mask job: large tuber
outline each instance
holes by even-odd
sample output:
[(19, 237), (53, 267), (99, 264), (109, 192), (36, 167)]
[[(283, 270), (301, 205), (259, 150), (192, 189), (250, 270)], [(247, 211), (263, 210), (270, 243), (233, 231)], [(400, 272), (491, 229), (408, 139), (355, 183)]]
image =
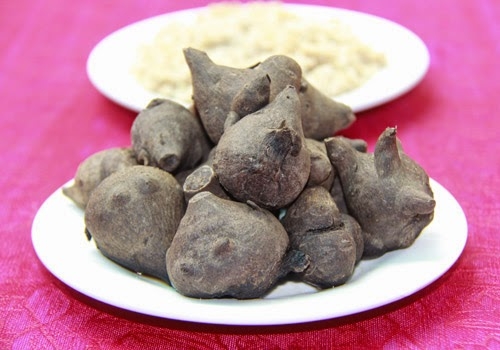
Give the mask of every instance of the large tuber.
[(405, 154), (396, 135), (396, 128), (387, 128), (380, 136), (376, 144), (374, 153), (366, 153), (357, 151), (350, 142), (340, 137), (332, 137), (325, 140), (327, 151), (330, 159), (339, 174), (342, 190), (348, 211), (359, 223), (362, 229), (364, 237), (364, 257), (378, 257), (388, 251), (405, 248), (411, 245), (421, 232), (431, 221), (433, 217), (435, 202), (427, 174), (418, 164)]
[(310, 154), (305, 144), (300, 117), (300, 104), (296, 90), (292, 85), (282, 91), (270, 104), (256, 112), (245, 117), (226, 129), (215, 150), (213, 161), (213, 167), (219, 178), (220, 183), (233, 197), (242, 202), (249, 200), (254, 202), (258, 205), (271, 210), (284, 208), (295, 199), (306, 185), (310, 171)]
[(305, 256), (296, 252), (287, 253), (289, 240), (286, 232), (277, 218), (268, 211), (250, 203), (248, 204), (222, 199), (209, 192), (202, 192), (192, 197), (167, 254), (167, 268), (172, 286), (183, 295), (198, 298), (213, 298), (230, 297), (245, 299), (262, 297), (282, 277), (292, 271), (296, 272), (304, 269), (308, 262)]
[(126, 168), (107, 177), (92, 193), (85, 212), (85, 222), (87, 234), (94, 239), (97, 247), (103, 255), (130, 270), (159, 278), (168, 281), (165, 263), (165, 254), (173, 238), (185, 209), (184, 197), (182, 189), (173, 176), (169, 173), (157, 168), (138, 165)]

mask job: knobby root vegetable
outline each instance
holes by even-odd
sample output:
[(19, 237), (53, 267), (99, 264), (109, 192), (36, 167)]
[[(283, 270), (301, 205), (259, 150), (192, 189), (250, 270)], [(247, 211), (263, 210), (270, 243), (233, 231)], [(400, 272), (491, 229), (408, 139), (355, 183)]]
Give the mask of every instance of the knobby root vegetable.
[(312, 86), (302, 74), (301, 68), (291, 57), (276, 55), (245, 69), (217, 65), (202, 51), (190, 48), (183, 51), (192, 76), (194, 104), (188, 108), (167, 99), (154, 99), (136, 118), (130, 131), (132, 146), (127, 149), (110, 149), (90, 157), (78, 167), (74, 185), (63, 189), (64, 194), (85, 210), (86, 233), (104, 256), (130, 270), (162, 279), (183, 295), (196, 298), (232, 298), (243, 299), (263, 297), (288, 274), (321, 290), (347, 283), (360, 259), (378, 257), (388, 251), (409, 247), (433, 218), (435, 204), (427, 173), (404, 153), (394, 128), (387, 128), (377, 142), (374, 153), (368, 153), (366, 141), (333, 135), (351, 125), (356, 118), (350, 107), (333, 100)]
[(300, 102), (294, 86), (289, 86), (280, 93), (270, 104), (256, 112), (246, 116), (242, 119), (226, 129), (219, 142), (214, 153), (213, 166), (223, 187), (235, 198), (240, 201), (245, 202), (249, 200), (266, 209), (280, 209), (285, 207), (295, 199), (306, 185), (310, 170), (310, 155), (305, 143), (300, 118)]
[[(328, 190), (320, 186), (306, 188), (299, 197), (288, 209), (282, 220), (283, 225), (289, 234), (291, 243), (291, 249), (300, 250), (310, 258), (310, 266), (299, 275), (300, 279), (309, 284), (322, 289), (340, 285), (345, 283), (353, 273), (357, 261), (358, 251), (362, 251), (362, 246), (358, 246), (360, 229), (350, 221), (345, 225), (343, 220), (350, 220), (340, 213)], [(357, 228), (358, 232), (354, 232)]]
[(270, 100), (272, 101), (286, 86), (291, 85), (297, 89), (301, 103), (301, 115), (303, 130), (305, 137), (323, 141), (324, 138), (329, 137), (350, 126), (357, 119), (349, 106), (334, 100), (329, 96), (327, 96), (307, 81), (307, 80), (302, 74), (301, 68), (297, 62), (290, 57), (282, 55), (276, 55), (268, 58), (254, 68), (257, 70), (261, 70), (265, 72), (270, 76), (271, 86)]
[(300, 90), (302, 78), (302, 70), (300, 66), (296, 61), (289, 57), (284, 55), (272, 55), (259, 64), (255, 66), (255, 70), (264, 72), (270, 78), (270, 95), (269, 97), (270, 101), (274, 100), (283, 89), (290, 85), (294, 86), (297, 91)]
[(85, 209), (91, 193), (102, 181), (111, 174), (126, 167), (132, 166), (138, 164), (131, 148), (117, 147), (100, 151), (93, 154), (80, 163), (76, 172), (73, 184), (63, 188), (63, 193), (73, 201), (80, 208)]
[(211, 147), (203, 129), (197, 117), (185, 107), (175, 102), (165, 99), (156, 99), (151, 101), (147, 108), (140, 112), (134, 121), (131, 130), (131, 139), (133, 148), (139, 163), (160, 168), (171, 173), (193, 168), (201, 162), (209, 151)]
[[(339, 177), (335, 176), (332, 186), (330, 190), (332, 196), (336, 204), (340, 211), (347, 214), (348, 212), (347, 206), (346, 206), (343, 192)], [(352, 139), (346, 138), (342, 136), (337, 136), (337, 138), (341, 138), (350, 144), (355, 149), (360, 152), (366, 153), (368, 149), (367, 141), (360, 139)], [(326, 153), (326, 146), (325, 151)]]
[(297, 252), (287, 253), (289, 240), (286, 232), (277, 218), (268, 211), (260, 208), (252, 203), (243, 203), (222, 199), (209, 192), (202, 192), (192, 197), (166, 256), (167, 269), (172, 286), (180, 293), (187, 296), (199, 298), (211, 298), (232, 297), (240, 299), (256, 298), (261, 297), (273, 287), (279, 278), (291, 271), (301, 271), (307, 266), (308, 260), (304, 255)]
[(351, 125), (356, 119), (355, 115), (350, 107), (344, 104), (339, 102), (324, 94), (303, 78), (299, 95), (301, 102), (304, 135), (309, 138), (320, 140), (330, 137), (340, 131), (345, 129)]
[(332, 165), (330, 161), (326, 152), (326, 148), (323, 142), (314, 139), (306, 138), (305, 141), (308, 148), (310, 152), (311, 162), (311, 166), (310, 175), (307, 184), (308, 187), (320, 186), (324, 187), (328, 190), (331, 190), (335, 177), (335, 169)]
[(91, 194), (84, 216), (87, 234), (94, 239), (97, 247), (103, 255), (121, 265), (135, 272), (152, 276), (168, 281), (165, 263), (165, 254), (173, 238), (185, 210), (184, 196), (180, 186), (171, 174), (160, 169), (152, 167), (137, 165), (114, 173), (105, 179)]
[[(212, 142), (217, 144), (224, 130), (225, 121), (230, 111), (234, 110), (240, 117), (258, 110), (269, 102), (269, 79), (264, 72), (251, 69), (243, 69), (224, 66), (215, 64), (205, 52), (191, 48), (185, 48), (184, 55), (191, 73), (193, 89), (193, 99), (198, 113), (205, 129)], [(259, 98), (248, 98), (253, 95)]]
[(423, 230), (432, 220), (435, 206), (435, 202), (429, 183), (429, 178), (425, 171), (403, 151), (400, 141), (396, 137), (396, 128), (387, 128), (380, 136), (376, 144), (374, 153), (365, 153), (357, 151), (349, 142), (339, 137), (332, 137), (325, 140), (328, 155), (339, 176), (348, 211), (359, 223), (364, 233), (364, 257), (377, 257), (388, 251), (409, 247)]

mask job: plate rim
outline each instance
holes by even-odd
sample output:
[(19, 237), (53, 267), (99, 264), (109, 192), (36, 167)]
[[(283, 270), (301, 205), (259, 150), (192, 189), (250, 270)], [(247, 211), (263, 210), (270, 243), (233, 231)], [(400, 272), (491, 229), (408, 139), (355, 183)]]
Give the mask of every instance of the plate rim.
[[(92, 255), (100, 256), (99, 260), (115, 266), (112, 270), (119, 269), (118, 275), (111, 274), (119, 286), (125, 281), (125, 285), (134, 284), (136, 279), (140, 279), (140, 292), (155, 296), (159, 293), (165, 293), (165, 298), (188, 308), (187, 312), (178, 308), (168, 309), (161, 309), (156, 305), (139, 306), (136, 301), (135, 305), (124, 305), (123, 300), (130, 295), (120, 296), (120, 301), (115, 300), (116, 291), (108, 286), (104, 286), (105, 290), (97, 289), (95, 285), (79, 285), (75, 277), (68, 278), (67, 272), (61, 272), (62, 268), (54, 265), (53, 257), (49, 258), (47, 254), (52, 254), (51, 248), (47, 250), (47, 235), (42, 234), (47, 218), (47, 211), (54, 202), (61, 201), (65, 203), (65, 211), (79, 210), (69, 199), (63, 195), (61, 189), (71, 183), (68, 182), (53, 193), (45, 200), (35, 216), (32, 226), (32, 243), (37, 256), (43, 265), (59, 280), (73, 289), (95, 300), (126, 310), (142, 314), (168, 319), (210, 324), (247, 326), (256, 325), (275, 325), (294, 324), (338, 318), (374, 309), (403, 299), (419, 291), (436, 281), (450, 269), (462, 254), (467, 240), (467, 221), (463, 210), (452, 194), (436, 181), (431, 179), (431, 186), (439, 195), (437, 206), (447, 203), (454, 212), (453, 227), (458, 230), (457, 236), (458, 240), (444, 262), (439, 262), (439, 271), (435, 271), (416, 287), (402, 288), (388, 299), (380, 299), (376, 291), (368, 308), (366, 302), (356, 307), (346, 307), (341, 305), (337, 311), (324, 307), (315, 308), (310, 306), (327, 305), (335, 301), (335, 294), (342, 296), (347, 293), (358, 292), (350, 280), (343, 286), (314, 293), (271, 299), (261, 299), (243, 300), (227, 299), (219, 300), (215, 299), (201, 300), (184, 297), (163, 282), (147, 277), (137, 275), (117, 265), (103, 257), (94, 246), (90, 248), (96, 250)], [(386, 253), (385, 257), (390, 258), (410, 251), (411, 247), (407, 249)], [(296, 313), (288, 311), (291, 303), (301, 311)], [(94, 266), (86, 261), (79, 263), (88, 266)], [(346, 288), (339, 295), (338, 288)], [(363, 278), (374, 277), (368, 273)], [(126, 293), (135, 293), (138, 291), (131, 290)], [(114, 291), (114, 297), (108, 294)], [(374, 266), (367, 265), (369, 270)], [(85, 236), (82, 229), (81, 237)]]
[[(407, 50), (411, 49), (411, 54), (402, 52), (397, 54), (408, 56), (415, 60), (412, 65), (406, 65), (405, 68), (412, 67), (401, 75), (399, 71), (393, 71), (397, 65), (388, 66), (360, 87), (334, 97), (334, 99), (351, 106), (355, 114), (384, 104), (396, 99), (407, 93), (420, 83), (426, 75), (430, 66), (430, 53), (424, 41), (411, 30), (396, 22), (373, 14), (342, 8), (320, 5), (283, 3), (284, 6), (299, 14), (309, 13), (326, 14), (330, 17), (353, 18), (358, 21), (362, 19), (367, 20), (367, 24), (390, 27), (392, 35), (398, 35), (403, 36)], [(86, 62), (87, 77), (96, 90), (113, 102), (132, 111), (140, 112), (152, 98), (161, 96), (145, 89), (134, 79), (129, 71), (126, 75), (120, 75), (124, 71), (115, 71), (121, 64), (106, 65), (105, 63), (111, 44), (115, 44), (128, 34), (138, 30), (145, 26), (152, 26), (159, 30), (158, 22), (174, 19), (178, 17), (192, 16), (206, 9), (206, 6), (179, 10), (148, 17), (126, 25), (110, 33), (103, 38), (91, 49)], [(379, 80), (384, 83), (384, 75), (388, 73), (398, 76), (399, 81), (379, 89), (380, 84)], [(120, 92), (128, 86), (129, 94)], [(133, 50), (138, 46), (134, 44), (128, 51)], [(121, 80), (113, 85), (112, 81), (117, 79)], [(151, 38), (157, 33), (151, 33)], [(376, 92), (384, 90), (384, 93)]]

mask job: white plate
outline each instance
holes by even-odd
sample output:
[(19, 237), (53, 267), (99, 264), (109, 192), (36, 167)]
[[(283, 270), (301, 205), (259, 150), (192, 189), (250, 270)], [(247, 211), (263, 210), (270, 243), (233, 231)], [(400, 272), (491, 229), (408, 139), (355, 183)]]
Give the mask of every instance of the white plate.
[[(361, 87), (344, 94), (335, 96), (336, 100), (347, 103), (356, 113), (390, 101), (406, 93), (419, 83), (426, 73), (430, 62), (429, 52), (422, 40), (409, 30), (391, 21), (371, 15), (343, 9), (319, 6), (286, 4), (287, 8), (301, 16), (312, 19), (325, 18), (337, 18), (350, 27), (352, 32), (372, 48), (386, 54), (387, 66)], [(179, 20), (191, 22), (199, 11), (203, 11), (203, 7), (170, 13), (143, 20), (119, 29), (99, 42), (90, 53), (87, 63), (87, 74), (92, 84), (104, 95), (113, 101), (127, 108), (138, 112), (144, 108), (151, 99), (160, 96), (141, 87), (130, 70), (134, 63), (136, 51), (140, 44), (152, 40), (155, 35), (168, 21)]]
[(241, 325), (272, 325), (297, 323), (334, 318), (357, 313), (382, 306), (410, 295), (425, 287), (443, 275), (459, 257), (465, 245), (467, 237), (467, 222), (461, 207), (450, 193), (438, 183), (430, 180), (436, 198), (435, 218), (410, 248), (388, 253), (378, 259), (361, 261), (351, 279), (343, 286), (318, 292), (314, 289), (302, 283), (288, 282), (277, 287), (265, 299), (245, 300), (226, 299), (214, 300), (201, 300), (184, 297), (163, 282), (136, 274), (115, 264), (101, 255), (92, 241), (87, 241), (84, 231), (83, 211), (77, 208), (59, 189), (46, 200), (39, 210), (33, 222), (32, 239), (36, 253), (46, 268), (65, 284), (90, 297), (110, 305), (140, 313), (165, 318), (206, 323)]

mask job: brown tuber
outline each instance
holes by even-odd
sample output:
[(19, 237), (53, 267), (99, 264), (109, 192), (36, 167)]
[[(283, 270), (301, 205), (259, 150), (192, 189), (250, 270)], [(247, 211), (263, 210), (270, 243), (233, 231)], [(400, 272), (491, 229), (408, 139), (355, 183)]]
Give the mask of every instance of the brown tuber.
[(306, 138), (306, 145), (310, 151), (311, 163), (311, 167), (310, 174), (307, 185), (309, 187), (320, 186), (324, 187), (329, 190), (331, 189), (334, 182), (335, 176), (335, 169), (332, 165), (330, 161), (326, 152), (326, 148), (323, 142), (314, 139)]
[(136, 160), (135, 155), (130, 148), (121, 148), (117, 147), (103, 150), (93, 154), (84, 160), (78, 167), (74, 179), (74, 183), (70, 186), (63, 188), (63, 193), (82, 209), (86, 207), (91, 192), (107, 177), (113, 173), (124, 168), (138, 164)]
[[(328, 190), (320, 186), (306, 188), (299, 197), (288, 209), (282, 220), (283, 225), (290, 236), (291, 248), (303, 252), (309, 257), (310, 261), (308, 268), (299, 274), (300, 280), (318, 288), (328, 288), (344, 284), (354, 272), (355, 265), (363, 249), (362, 243), (359, 238), (360, 228), (339, 212)], [(343, 220), (348, 220), (345, 225)]]
[(178, 103), (165, 99), (153, 99), (146, 108), (140, 112), (134, 121), (131, 130), (132, 145), (139, 163), (145, 165), (157, 167), (172, 173), (193, 168), (201, 162), (209, 151), (211, 147), (199, 121), (191, 111)]
[(270, 104), (256, 112), (246, 116), (242, 119), (226, 129), (219, 142), (214, 153), (213, 166), (223, 187), (236, 199), (243, 202), (250, 200), (262, 207), (269, 209), (281, 209), (295, 200), (307, 183), (310, 170), (310, 156), (303, 136), (299, 110), (300, 104), (296, 90), (293, 86), (289, 86), (280, 93)]
[(396, 135), (396, 128), (387, 128), (380, 136), (376, 144), (374, 153), (365, 153), (357, 151), (352, 144), (340, 137), (332, 137), (325, 140), (327, 151), (330, 159), (340, 177), (340, 182), (348, 211), (359, 223), (364, 234), (364, 257), (377, 257), (388, 251), (405, 248), (411, 245), (421, 232), (432, 220), (434, 211), (435, 203), (427, 174), (418, 164), (405, 154)]
[(361, 259), (381, 256), (387, 251), (409, 247), (433, 218), (435, 203), (428, 176), (423, 169), (405, 154), (396, 135), (396, 128), (388, 128), (380, 135), (373, 153), (368, 153), (366, 141), (333, 135), (351, 125), (356, 118), (350, 107), (331, 99), (309, 83), (302, 74), (302, 69), (293, 58), (276, 54), (249, 68), (234, 68), (215, 64), (205, 52), (187, 47), (184, 54), (192, 79), (194, 104), (189, 109), (168, 99), (155, 99), (136, 117), (131, 129), (131, 147), (110, 149), (89, 157), (78, 168), (73, 185), (63, 189), (64, 194), (85, 210), (86, 233), (105, 257), (130, 270), (164, 280), (183, 295), (195, 298), (227, 298), (247, 299), (263, 297), (287, 275), (320, 289), (335, 287), (347, 282)]
[(193, 89), (193, 99), (202, 123), (209, 137), (213, 143), (217, 144), (224, 130), (225, 121), (230, 111), (234, 111), (240, 118), (263, 107), (269, 102), (270, 82), (266, 73), (252, 69), (242, 69), (218, 65), (211, 60), (205, 52), (191, 48), (185, 48), (184, 55), (191, 73)]
[(356, 118), (350, 107), (342, 103), (336, 101), (324, 94), (303, 78), (299, 96), (301, 103), (304, 136), (318, 140), (322, 140), (327, 137), (330, 137), (338, 132), (347, 128), (356, 120)]
[(300, 66), (296, 61), (289, 57), (284, 55), (272, 55), (259, 64), (255, 66), (255, 70), (264, 72), (270, 78), (270, 95), (269, 97), (270, 101), (274, 100), (283, 89), (290, 85), (294, 86), (297, 91), (301, 88), (302, 70)]
[(94, 239), (97, 247), (103, 255), (121, 265), (135, 272), (152, 276), (168, 281), (165, 263), (165, 255), (184, 213), (185, 205), (182, 189), (173, 176), (169, 173), (157, 168), (139, 165), (126, 168), (107, 177), (92, 193), (85, 212), (85, 222), (87, 234)]
[(350, 107), (334, 100), (330, 97), (324, 94), (306, 80), (298, 63), (290, 57), (282, 55), (275, 55), (268, 58), (254, 68), (263, 71), (269, 75), (271, 83), (270, 101), (272, 101), (286, 86), (291, 85), (297, 89), (301, 103), (301, 115), (303, 130), (305, 137), (320, 140), (333, 135), (339, 131), (348, 128), (356, 119), (356, 118)]
[(277, 218), (268, 211), (250, 203), (246, 204), (222, 199), (209, 192), (201, 192), (190, 200), (186, 211), (166, 256), (168, 274), (172, 285), (177, 291), (186, 296), (200, 298), (213, 298), (230, 297), (245, 299), (262, 297), (282, 277), (292, 271), (297, 272), (302, 270), (308, 265), (307, 257), (295, 251), (287, 253), (289, 240), (286, 232)]

